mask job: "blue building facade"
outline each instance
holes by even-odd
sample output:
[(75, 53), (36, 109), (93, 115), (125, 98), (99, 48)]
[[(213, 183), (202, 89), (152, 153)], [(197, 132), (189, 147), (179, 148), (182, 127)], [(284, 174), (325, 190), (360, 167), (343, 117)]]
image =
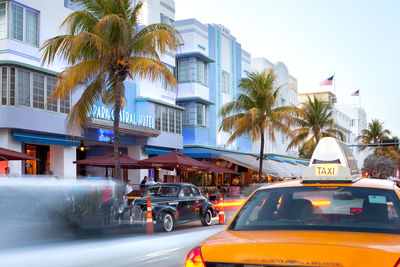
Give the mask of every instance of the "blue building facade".
[(183, 112), (183, 127), (184, 145), (198, 145), (213, 148), (220, 148), (243, 152), (251, 152), (252, 148), (251, 138), (242, 137), (230, 144), (226, 144), (231, 134), (218, 130), (222, 119), (218, 114), (221, 107), (225, 104), (234, 100), (239, 91), (238, 85), (241, 79), (250, 72), (251, 57), (249, 53), (244, 50), (227, 28), (221, 25), (211, 24), (205, 25), (194, 19), (175, 21), (174, 25), (183, 37), (184, 43), (177, 55), (177, 67), (178, 93), (177, 104), (185, 108)]

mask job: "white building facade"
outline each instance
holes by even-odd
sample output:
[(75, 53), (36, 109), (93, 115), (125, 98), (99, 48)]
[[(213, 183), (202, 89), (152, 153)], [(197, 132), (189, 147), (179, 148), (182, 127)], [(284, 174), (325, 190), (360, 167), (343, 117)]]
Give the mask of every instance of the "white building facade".
[(358, 166), (360, 168), (362, 168), (364, 159), (371, 153), (369, 148), (363, 151), (359, 151), (355, 145), (361, 142), (356, 141), (357, 136), (361, 135), (363, 130), (367, 128), (368, 121), (367, 120), (367, 114), (363, 108), (353, 104), (349, 105), (335, 105), (336, 108), (348, 116), (350, 120), (350, 126), (349, 128), (351, 132), (348, 143), (353, 154), (357, 160)]
[[(63, 99), (58, 99), (56, 103), (47, 104), (47, 100), (54, 88), (57, 74), (66, 66), (63, 62), (57, 61), (50, 66), (42, 66), (39, 48), (45, 40), (61, 34), (59, 27), (65, 18), (77, 8), (70, 0), (21, 0), (17, 1), (0, 1), (0, 85), (0, 146), (32, 155), (41, 160), (23, 162), (17, 161), (1, 162), (0, 173), (4, 171), (4, 166), (10, 166), (12, 174), (44, 174), (51, 171), (57, 176), (74, 178), (79, 175), (106, 176), (103, 168), (77, 167), (72, 161), (112, 153), (112, 122), (111, 109), (99, 102), (91, 113), (87, 130), (81, 133), (71, 133), (66, 130), (65, 123), (67, 115), (80, 96), (82, 91), (70, 95)], [(125, 91), (126, 107), (121, 113), (121, 151), (136, 159), (140, 159), (183, 148), (182, 125), (182, 107), (176, 105), (177, 92), (163, 83), (155, 84), (141, 80), (130, 80), (125, 83)], [(173, 0), (146, 0), (144, 4), (140, 21), (145, 24), (162, 22), (172, 24), (175, 17), (175, 4)], [(124, 176), (137, 184), (146, 175), (154, 175), (146, 170), (124, 171)], [(175, 53), (171, 51), (162, 55), (161, 60), (172, 72), (175, 68)], [(82, 152), (76, 150), (82, 140), (87, 150)], [(161, 172), (161, 176), (170, 172)]]
[[(253, 71), (260, 72), (266, 69), (273, 69), (276, 75), (276, 87), (280, 87), (279, 95), (277, 101), (277, 106), (298, 106), (298, 84), (297, 79), (290, 75), (288, 70), (285, 64), (281, 62), (277, 62), (276, 64), (271, 63), (270, 61), (264, 58), (253, 58), (251, 61), (251, 70)], [(298, 151), (296, 147), (292, 148), (287, 151), (287, 148), (291, 140), (286, 135), (279, 131), (275, 131), (275, 142), (272, 138), (266, 131), (265, 137), (266, 136), (265, 140), (264, 153), (286, 155), (294, 157), (298, 157)], [(260, 141), (255, 141), (252, 148), (253, 153), (259, 153), (260, 149)]]

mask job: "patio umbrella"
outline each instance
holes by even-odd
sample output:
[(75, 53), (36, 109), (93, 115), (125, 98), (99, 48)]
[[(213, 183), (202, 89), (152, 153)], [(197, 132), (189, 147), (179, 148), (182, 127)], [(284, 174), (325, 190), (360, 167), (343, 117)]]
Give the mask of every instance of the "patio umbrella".
[(11, 150), (3, 148), (0, 148), (0, 161), (20, 160), (37, 160), (37, 158), (30, 156), (26, 154)]
[[(72, 163), (77, 164), (86, 165), (100, 167), (113, 168), (115, 167), (114, 160), (114, 154), (112, 153), (107, 155), (103, 156), (94, 157), (92, 158), (75, 161)], [(135, 159), (133, 159), (129, 157), (125, 154), (120, 153), (120, 162), (121, 168), (126, 169), (140, 169), (139, 161)]]
[(233, 170), (223, 167), (217, 165), (207, 161), (203, 161), (201, 162), (209, 166), (209, 169), (207, 171), (215, 173), (224, 173), (236, 175), (239, 175), (239, 173)]
[(207, 171), (209, 166), (201, 162), (181, 153), (177, 151), (174, 151), (167, 154), (157, 156), (142, 160), (138, 163), (144, 168), (159, 168), (172, 170), (177, 168), (184, 169), (195, 169)]

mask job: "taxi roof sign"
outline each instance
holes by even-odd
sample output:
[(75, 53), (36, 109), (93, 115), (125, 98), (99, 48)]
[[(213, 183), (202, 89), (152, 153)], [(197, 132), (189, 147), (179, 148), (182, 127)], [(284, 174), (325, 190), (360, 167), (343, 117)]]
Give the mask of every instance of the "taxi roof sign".
[(357, 163), (353, 155), (345, 143), (331, 137), (326, 137), (321, 139), (315, 149), (311, 159), (310, 164), (305, 170), (301, 182), (353, 182), (361, 178), (360, 174), (358, 170)]

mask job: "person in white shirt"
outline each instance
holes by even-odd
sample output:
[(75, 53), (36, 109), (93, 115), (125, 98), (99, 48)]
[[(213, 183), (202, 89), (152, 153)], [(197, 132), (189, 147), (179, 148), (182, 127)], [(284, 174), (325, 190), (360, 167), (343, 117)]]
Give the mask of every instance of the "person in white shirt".
[(128, 196), (133, 190), (131, 183), (131, 182), (129, 179), (125, 185), (124, 192), (124, 196)]

